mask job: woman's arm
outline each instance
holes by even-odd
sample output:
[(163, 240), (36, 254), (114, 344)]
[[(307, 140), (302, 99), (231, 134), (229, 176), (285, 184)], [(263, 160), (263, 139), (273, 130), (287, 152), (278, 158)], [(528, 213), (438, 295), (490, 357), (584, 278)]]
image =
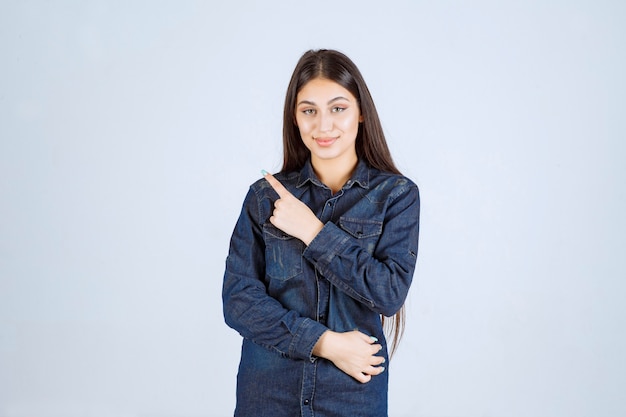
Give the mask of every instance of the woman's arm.
[(331, 222), (327, 223), (310, 243), (302, 255), (316, 267), (327, 280), (353, 298), (367, 305), (370, 309), (386, 316), (391, 316), (397, 312), (404, 303), (412, 280), (417, 258), (419, 227), (420, 199), (417, 186), (410, 182), (406, 182), (393, 192), (388, 199), (381, 234), (372, 255), (358, 243), (358, 239)]
[(371, 254), (360, 245), (357, 238), (352, 236), (330, 221), (323, 225), (307, 206), (290, 193), (281, 183), (270, 174), (266, 174), (265, 178), (279, 195), (270, 221), (281, 230), (303, 241), (308, 246), (302, 255), (317, 268), (326, 279), (353, 298), (365, 304), (375, 311), (386, 316), (391, 316), (399, 310), (405, 301), (412, 279), (417, 258), (420, 204), (419, 191), (416, 185), (404, 179), (395, 185), (388, 199), (380, 238), (377, 243), (375, 253)]
[(251, 188), (245, 200), (231, 239), (224, 277), (222, 294), (224, 318), (227, 324), (243, 336), (252, 340), (259, 344), (278, 351), (292, 358), (312, 359), (313, 348), (320, 337), (328, 328), (312, 319), (300, 316), (297, 312), (284, 308), (282, 304), (268, 294), (264, 283), (265, 265), (263, 234), (259, 222), (259, 203), (256, 195)]

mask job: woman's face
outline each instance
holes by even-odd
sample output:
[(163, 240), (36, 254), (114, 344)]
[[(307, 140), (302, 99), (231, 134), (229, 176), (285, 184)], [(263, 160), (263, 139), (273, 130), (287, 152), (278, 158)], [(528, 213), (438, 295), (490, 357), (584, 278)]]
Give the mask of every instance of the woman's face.
[(305, 84), (297, 94), (296, 103), (296, 122), (304, 144), (311, 153), (311, 158), (314, 165), (331, 160), (348, 164), (354, 164), (356, 160), (356, 154), (355, 143), (358, 130), (362, 118), (356, 98), (346, 89), (334, 81), (322, 78), (315, 78)]

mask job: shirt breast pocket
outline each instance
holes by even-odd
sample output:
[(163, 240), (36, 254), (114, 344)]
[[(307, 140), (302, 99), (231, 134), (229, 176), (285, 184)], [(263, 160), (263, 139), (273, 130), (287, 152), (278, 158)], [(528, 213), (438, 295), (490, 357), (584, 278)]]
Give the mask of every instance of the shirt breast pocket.
[(264, 224), (263, 229), (265, 244), (266, 273), (270, 278), (285, 281), (290, 279), (302, 273), (302, 254), (304, 250), (304, 243), (292, 236), (287, 234), (281, 230), (270, 224)]
[(345, 231), (357, 239), (363, 248), (371, 254), (373, 254), (383, 229), (383, 222), (375, 220), (369, 219), (341, 218), (338, 225)]

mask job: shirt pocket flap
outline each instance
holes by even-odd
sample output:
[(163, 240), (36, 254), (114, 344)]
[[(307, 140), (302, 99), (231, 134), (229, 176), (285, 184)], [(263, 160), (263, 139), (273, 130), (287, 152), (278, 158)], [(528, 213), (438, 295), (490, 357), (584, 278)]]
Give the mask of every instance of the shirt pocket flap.
[(340, 218), (339, 224), (341, 228), (353, 236), (358, 239), (371, 237), (380, 235), (382, 232), (383, 223), (379, 221), (364, 219)]

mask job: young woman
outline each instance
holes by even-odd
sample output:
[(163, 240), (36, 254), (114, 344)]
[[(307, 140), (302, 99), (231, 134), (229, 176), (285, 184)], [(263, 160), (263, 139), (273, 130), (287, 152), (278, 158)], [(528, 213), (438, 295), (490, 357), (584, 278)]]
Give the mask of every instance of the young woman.
[(358, 69), (350, 59), (337, 51), (320, 50), (306, 52), (298, 62), (289, 84), (285, 100), (283, 136), (284, 158), (282, 170), (274, 176), (264, 171), (264, 177), (251, 186), (232, 236), (223, 284), (224, 321), (244, 337), (237, 382), (237, 400), (235, 416), (273, 417), (316, 416), (387, 416), (388, 373), (384, 370), (389, 355), (383, 327), (393, 317), (393, 347), (397, 343), (402, 330), (403, 306), (412, 278), (417, 258), (419, 223), (419, 193), (416, 185), (398, 172), (392, 161), (372, 98)]

